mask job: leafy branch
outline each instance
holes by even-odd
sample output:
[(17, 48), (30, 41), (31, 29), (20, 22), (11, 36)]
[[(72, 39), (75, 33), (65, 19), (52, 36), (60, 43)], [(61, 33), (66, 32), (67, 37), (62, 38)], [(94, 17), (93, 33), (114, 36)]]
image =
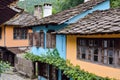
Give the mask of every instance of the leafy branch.
[(35, 55), (31, 53), (27, 53), (25, 54), (25, 58), (34, 61), (32, 62), (37, 61), (38, 61), (46, 63), (54, 66), (58, 68), (63, 71), (64, 74), (68, 76), (66, 77), (73, 78), (73, 80), (112, 80), (108, 78), (105, 78), (97, 76), (96, 75), (85, 71), (79, 68), (81, 67), (77, 66), (73, 66), (72, 62), (71, 64), (69, 60), (65, 60), (59, 56), (59, 54), (57, 50), (58, 49), (54, 49), (51, 53), (50, 49), (47, 53), (48, 54), (44, 54), (37, 56), (39, 55)]

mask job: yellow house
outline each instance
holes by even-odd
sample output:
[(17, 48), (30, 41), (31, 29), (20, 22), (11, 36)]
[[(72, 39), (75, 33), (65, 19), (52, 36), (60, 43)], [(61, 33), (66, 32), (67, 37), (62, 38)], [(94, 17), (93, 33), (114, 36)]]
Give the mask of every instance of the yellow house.
[(35, 17), (31, 15), (26, 12), (22, 12), (20, 13), (14, 17), (14, 18), (10, 20), (0, 27), (0, 39), (1, 37), (0, 42), (0, 46), (7, 47), (24, 47), (29, 45), (28, 39), (27, 34), (28, 36), (28, 32), (30, 32), (30, 29), (29, 29), (23, 26), (29, 22), (36, 20), (36, 18)]
[(28, 49), (29, 44), (28, 33), (32, 31), (31, 30), (25, 27), (24, 26), (24, 25), (29, 23), (37, 19), (35, 18), (37, 17), (35, 17), (31, 15), (26, 12), (23, 11), (21, 12), (13, 18), (9, 20), (9, 21), (4, 24), (0, 26), (0, 58), (4, 60), (4, 61), (8, 61), (12, 63), (15, 61), (13, 59), (11, 62), (11, 58), (10, 55), (13, 55), (18, 54), (25, 51), (25, 50), (29, 50)]
[(66, 54), (66, 58), (71, 61), (74, 65), (80, 65), (80, 68), (85, 70), (86, 71), (93, 73), (100, 76), (114, 78), (120, 80), (120, 9), (108, 9), (110, 10), (100, 11), (96, 11), (90, 14), (84, 18), (80, 20), (76, 23), (69, 26), (65, 28), (60, 31), (56, 32), (58, 34), (66, 34), (67, 41)]

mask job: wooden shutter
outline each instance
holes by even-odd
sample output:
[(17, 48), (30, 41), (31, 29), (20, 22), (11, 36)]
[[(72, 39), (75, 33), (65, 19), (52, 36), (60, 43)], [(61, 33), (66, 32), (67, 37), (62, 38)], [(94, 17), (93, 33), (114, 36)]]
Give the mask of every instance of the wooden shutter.
[(56, 35), (51, 34), (52, 36), (52, 48), (55, 48), (56, 46)]
[(41, 37), (39, 39), (41, 48), (42, 47), (44, 47), (44, 32), (42, 31), (40, 31), (39, 35), (40, 33), (39, 37)]
[(36, 32), (34, 34), (34, 46), (40, 46), (40, 45), (39, 42), (40, 44), (39, 39), (39, 34), (40, 33)]
[(29, 46), (33, 46), (33, 33), (30, 33), (28, 34), (29, 38)]
[(51, 32), (48, 32), (47, 35), (47, 48), (55, 48), (56, 46), (56, 35), (51, 34)]
[(47, 35), (47, 48), (51, 48), (51, 43), (52, 45), (51, 40), (52, 40), (50, 32), (48, 32)]

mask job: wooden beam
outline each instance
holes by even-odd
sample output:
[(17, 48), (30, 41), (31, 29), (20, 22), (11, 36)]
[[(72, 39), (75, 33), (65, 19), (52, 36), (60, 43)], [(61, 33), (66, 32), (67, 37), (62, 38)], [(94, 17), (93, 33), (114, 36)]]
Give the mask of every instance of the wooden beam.
[(114, 34), (100, 34), (88, 35), (67, 35), (70, 36), (74, 36), (82, 38), (120, 38), (120, 33), (118, 34), (112, 33)]

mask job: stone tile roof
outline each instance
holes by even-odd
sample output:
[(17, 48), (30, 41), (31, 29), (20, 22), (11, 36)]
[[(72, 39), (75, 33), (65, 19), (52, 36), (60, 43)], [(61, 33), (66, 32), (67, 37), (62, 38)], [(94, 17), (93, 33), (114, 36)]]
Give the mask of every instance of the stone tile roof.
[(27, 47), (19, 47), (21, 48), (17, 47), (7, 47), (6, 49), (11, 52), (15, 54), (20, 54), (24, 53), (30, 49)]
[(84, 18), (80, 19), (77, 23), (73, 24), (72, 24), (69, 26), (55, 33), (62, 34), (89, 34), (104, 33), (119, 33), (120, 31), (120, 9), (110, 9), (108, 10), (100, 11), (96, 11), (88, 15)]
[(0, 7), (4, 7), (10, 5), (10, 4), (15, 2), (19, 0), (0, 0)]
[[(2, 24), (10, 19), (17, 14), (19, 10), (16, 9), (15, 11), (15, 6), (13, 10), (13, 6), (11, 9), (10, 4), (11, 4), (16, 1), (19, 1), (17, 0), (0, 0), (0, 24)], [(17, 10), (17, 11), (16, 12), (16, 10)]]
[(86, 2), (75, 7), (67, 10), (65, 10), (54, 15), (49, 16), (41, 19), (32, 23), (30, 23), (27, 25), (25, 26), (34, 26), (38, 25), (51, 24), (60, 24), (66, 21), (79, 14), (83, 12), (92, 8), (98, 4), (103, 2), (106, 0), (91, 0), (87, 2)]
[(4, 24), (9, 25), (19, 26), (23, 26), (29, 23), (33, 23), (32, 22), (37, 20), (38, 19), (34, 16), (28, 13), (23, 11), (23, 12), (20, 13), (13, 18), (9, 20), (9, 21)]

